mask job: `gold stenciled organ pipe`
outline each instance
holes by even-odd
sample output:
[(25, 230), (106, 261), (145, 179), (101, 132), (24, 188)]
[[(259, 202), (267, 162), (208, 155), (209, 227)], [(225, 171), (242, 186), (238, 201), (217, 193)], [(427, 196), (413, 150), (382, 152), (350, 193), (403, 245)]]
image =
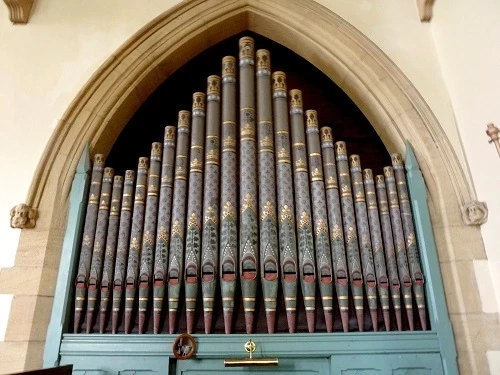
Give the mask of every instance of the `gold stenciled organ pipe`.
[(278, 285), (278, 255), (278, 239), (276, 211), (276, 179), (274, 153), (274, 135), (272, 111), (270, 56), (269, 51), (262, 49), (257, 51), (257, 111), (258, 145), (258, 174), (260, 230), (260, 267), (262, 288), (268, 329), (268, 333), (274, 333), (275, 329)]
[(204, 189), (203, 208), (203, 226), (202, 235), (201, 264), (201, 279), (204, 317), (205, 333), (210, 333), (212, 330), (212, 323), (213, 311), (215, 304), (215, 300), (217, 281), (217, 271), (219, 247), (219, 198), (220, 146), (220, 87), (221, 81), (219, 76), (213, 75), (208, 77), (207, 82), (207, 106), (206, 127), (205, 154)]
[(348, 282), (349, 282), (342, 224), (342, 218), (338, 186), (337, 173), (333, 143), (332, 133), (330, 127), (321, 127), (321, 142), (323, 161), (325, 185), (328, 210), (328, 216), (332, 256), (332, 263), (334, 271), (337, 299), (341, 317), (342, 325), (344, 332), (348, 332), (349, 328), (349, 317)]
[(175, 156), (176, 129), (173, 125), (165, 127), (160, 190), (158, 213), (157, 234), (155, 249), (155, 258), (153, 272), (153, 299), (154, 333), (159, 333), (160, 327), (160, 321), (165, 295), (165, 286), (167, 279), (168, 256), (170, 239), (170, 230), (172, 210), (172, 197)]
[(201, 246), (203, 183), (204, 152), (205, 130), (205, 94), (201, 92), (195, 92), (193, 98), (190, 161), (190, 167), (188, 189), (188, 200), (185, 256), (184, 277), (186, 310), (187, 330), (189, 334), (193, 332), (195, 320), (194, 320), (198, 291)]
[(86, 297), (87, 287), (90, 270), (91, 259), (97, 223), (98, 209), (103, 175), (104, 161), (104, 156), (101, 154), (96, 154), (94, 158), (94, 162), (92, 170), (90, 191), (87, 206), (79, 263), (75, 283), (76, 288), (75, 292), (74, 325), (74, 333), (78, 333), (80, 328), (82, 311)]
[(130, 333), (131, 329), (136, 289), (138, 277), (139, 265), (144, 223), (144, 217), (147, 189), (147, 180), (149, 161), (148, 157), (141, 157), (138, 164), (134, 203), (134, 209), (132, 219), (132, 223), (129, 246), (125, 292), (125, 333)]
[(294, 177), (297, 237), (300, 275), (308, 329), (310, 333), (315, 332), (316, 267), (315, 252), (313, 240), (313, 230), (312, 225), (308, 169), (305, 132), (305, 127), (303, 115), (302, 94), (300, 90), (294, 89), (290, 91), (290, 104), (289, 108), (290, 118)]
[(243, 307), (245, 315), (246, 333), (253, 333), (257, 290), (258, 258), (259, 252), (257, 204), (257, 179), (255, 109), (255, 81), (254, 40), (248, 36), (239, 40), (240, 84), (240, 208), (241, 212), (240, 217), (240, 282), (242, 290)]
[(186, 212), (186, 202), (187, 180), (189, 164), (190, 118), (190, 112), (184, 110), (179, 112), (178, 118), (176, 156), (175, 162), (174, 183), (170, 237), (170, 242), (168, 266), (168, 299), (169, 331), (171, 334), (175, 333), (176, 327), (177, 310), (178, 310), (183, 267), (185, 228)]
[(314, 110), (306, 110), (306, 119), (307, 144), (309, 159), (309, 170), (312, 205), (316, 259), (319, 288), (321, 296), (327, 330), (327, 332), (333, 332), (333, 279), (332, 264), (330, 244), (326, 200), (324, 182), (323, 169), (319, 134), (317, 112)]
[(128, 249), (130, 237), (133, 203), (134, 185), (136, 174), (134, 170), (127, 170), (125, 174), (124, 188), (123, 192), (120, 219), (120, 225), (118, 234), (118, 238), (115, 267), (113, 279), (113, 292), (112, 315), (112, 333), (117, 333), (120, 317), (122, 296), (124, 291), (126, 266), (128, 255)]
[(100, 291), (101, 295), (100, 300), (100, 327), (99, 332), (104, 334), (107, 318), (107, 314), (111, 289), (117, 246), (120, 221), (120, 212), (122, 199), (124, 180), (122, 176), (115, 176), (113, 184), (112, 196), (110, 214), (108, 226), (108, 231), (106, 241), (106, 246), (105, 255), (100, 286)]
[(272, 74), (273, 86), (273, 108), (274, 114), (275, 136), (276, 167), (278, 207), (277, 207), (279, 226), (280, 266), (281, 271), (282, 287), (289, 332), (293, 334), (296, 330), (297, 284), (298, 271), (297, 264), (297, 239), (295, 229), (295, 212), (293, 178), (291, 160), (291, 153), (287, 96), (286, 77), (284, 72), (277, 71)]
[(237, 152), (236, 99), (236, 58), (232, 56), (227, 56), (222, 59), (222, 125), (221, 176), (220, 243), (220, 284), (224, 321), (225, 333), (228, 334), (232, 332), (235, 291), (237, 282), (236, 277), (238, 273), (238, 229), (237, 170), (238, 166), (237, 159)]

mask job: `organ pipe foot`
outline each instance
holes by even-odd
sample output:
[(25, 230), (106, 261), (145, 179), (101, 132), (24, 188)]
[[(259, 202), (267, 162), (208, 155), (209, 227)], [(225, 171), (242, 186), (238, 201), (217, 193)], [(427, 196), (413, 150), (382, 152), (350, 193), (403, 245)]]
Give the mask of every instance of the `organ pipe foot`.
[(266, 316), (268, 331), (269, 335), (270, 334), (276, 333), (275, 332), (276, 312), (268, 311), (270, 312), (266, 312)]
[(174, 334), (176, 330), (176, 311), (174, 310), (175, 311), (170, 310), (169, 313), (169, 332), (170, 334)]
[(130, 333), (132, 320), (132, 310), (126, 309), (125, 314), (125, 334), (126, 334)]
[(253, 333), (254, 317), (254, 316), (253, 312), (245, 312), (245, 321), (247, 335)]
[(227, 334), (231, 334), (232, 330), (232, 326), (233, 312), (231, 311), (224, 311), (224, 319), (225, 333)]
[(421, 324), (422, 330), (427, 330), (427, 322), (426, 313), (425, 309), (420, 309), (418, 310)]
[(372, 322), (373, 329), (376, 333), (378, 330), (378, 317), (377, 310), (370, 310), (370, 314)]
[(324, 315), (325, 319), (326, 326), (327, 328), (327, 332), (329, 333), (333, 332), (333, 315), (332, 311), (325, 311)]
[(87, 312), (86, 317), (87, 324), (86, 327), (86, 333), (89, 334), (91, 333), (91, 331), (93, 324), (93, 311), (89, 311), (91, 312)]
[(210, 334), (212, 331), (212, 324), (213, 314), (210, 312), (204, 312), (204, 322), (205, 332), (206, 334)]
[(288, 311), (287, 314), (287, 321), (290, 334), (291, 333), (295, 333), (296, 331), (296, 312), (294, 311)]
[(115, 334), (117, 333), (118, 327), (119, 317), (119, 313), (116, 311), (114, 311), (112, 315), (112, 333)]
[(349, 330), (349, 315), (347, 311), (343, 312), (341, 312), (341, 318), (343, 330), (344, 332), (348, 332)]
[(100, 315), (99, 330), (100, 334), (103, 334), (105, 332), (106, 326), (106, 320), (107, 316), (106, 312), (101, 312)]
[(395, 312), (397, 327), (398, 331), (402, 331), (402, 318), (401, 309), (396, 307)]
[(154, 334), (158, 334), (160, 330), (160, 321), (161, 315), (160, 311), (154, 311), (154, 329)]
[(364, 315), (363, 311), (357, 311), (356, 315), (357, 319), (358, 327), (359, 331), (362, 332), (364, 331)]
[(383, 315), (384, 323), (386, 331), (390, 331), (390, 315), (389, 310), (385, 309), (384, 311), (383, 309)]
[(195, 315), (194, 311), (187, 311), (186, 314), (187, 328), (187, 332), (188, 334), (192, 334), (194, 329), (194, 323)]
[(413, 312), (413, 308), (406, 308), (406, 311), (409, 325), (410, 331), (414, 331), (414, 327)]
[(81, 311), (75, 311), (74, 326), (74, 333), (78, 333), (79, 332), (81, 317)]
[(145, 333), (144, 332), (144, 328), (146, 317), (146, 312), (144, 311), (140, 311), (139, 314), (139, 321), (138, 328), (139, 334)]
[(314, 333), (315, 331), (315, 312), (313, 311), (309, 312), (306, 312), (306, 317), (308, 329), (309, 334), (310, 333)]

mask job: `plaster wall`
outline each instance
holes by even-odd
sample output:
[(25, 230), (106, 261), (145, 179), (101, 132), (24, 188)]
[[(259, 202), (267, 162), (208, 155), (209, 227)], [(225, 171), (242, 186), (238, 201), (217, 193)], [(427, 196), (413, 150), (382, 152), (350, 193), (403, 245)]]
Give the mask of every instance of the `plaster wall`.
[(473, 3), (465, 0), (441, 0), (436, 2), (434, 19), (431, 24), (439, 60), (451, 100), (477, 194), (479, 200), (487, 203), (489, 211), (488, 221), (480, 227), (488, 260), (483, 262), (478, 261), (476, 267), (483, 267), (484, 289), (485, 298), (491, 299), (496, 292), (496, 301), (500, 304), (500, 239), (498, 235), (500, 224), (500, 199), (498, 193), (500, 182), (500, 158), (493, 145), (488, 145), (489, 137), (485, 134), (486, 124), (492, 122), (500, 127), (500, 76), (497, 72), (500, 65), (500, 2), (493, 0), (480, 0)]

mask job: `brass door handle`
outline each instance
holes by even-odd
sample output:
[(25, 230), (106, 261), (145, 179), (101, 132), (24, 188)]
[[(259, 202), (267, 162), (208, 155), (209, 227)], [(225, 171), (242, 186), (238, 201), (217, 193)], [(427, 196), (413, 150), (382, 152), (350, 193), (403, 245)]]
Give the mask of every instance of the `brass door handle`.
[(278, 358), (253, 358), (253, 353), (256, 349), (256, 344), (251, 340), (245, 343), (245, 351), (249, 353), (249, 358), (230, 358), (224, 360), (224, 367), (240, 367), (269, 366), (278, 366), (279, 362)]

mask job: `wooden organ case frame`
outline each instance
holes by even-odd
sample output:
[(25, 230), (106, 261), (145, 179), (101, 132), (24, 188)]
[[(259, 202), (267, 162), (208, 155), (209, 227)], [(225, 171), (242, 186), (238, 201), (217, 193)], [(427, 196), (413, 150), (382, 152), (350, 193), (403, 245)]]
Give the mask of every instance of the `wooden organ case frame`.
[[(89, 194), (89, 186), (92, 186), (90, 151), (87, 146), (80, 159), (71, 189), (67, 231), (63, 246), (56, 294), (44, 361), (45, 366), (73, 364), (75, 373), (131, 373), (138, 371), (145, 373), (179, 373), (208, 370), (223, 371), (220, 367), (224, 358), (241, 357), (243, 345), (250, 338), (257, 343), (256, 356), (276, 356), (282, 361), (281, 371), (287, 372), (291, 370), (327, 372), (333, 374), (348, 373), (352, 371), (362, 374), (391, 371), (396, 374), (411, 371), (416, 374), (439, 373), (458, 374), (455, 347), (446, 305), (437, 255), (428, 208), (424, 181), (411, 146), (407, 143), (404, 164), (415, 228), (414, 232), (419, 248), (422, 271), (425, 276), (424, 290), (430, 328), (421, 331), (297, 333), (293, 334), (194, 334), (197, 345), (195, 361), (176, 361), (171, 348), (178, 334), (140, 335), (67, 333), (71, 315), (75, 309), (74, 299), (89, 297), (75, 295), (75, 284)], [(328, 301), (339, 297), (341, 291), (317, 289), (316, 301)], [(322, 216), (314, 214), (320, 208), (310, 207), (315, 234), (320, 233), (323, 228), (313, 222), (321, 222)], [(309, 138), (310, 124), (314, 129), (314, 120), (309, 112), (303, 119), (303, 130)], [(354, 181), (356, 173), (356, 160), (351, 162), (351, 168), (339, 173), (350, 173), (353, 181), (362, 184), (362, 180)], [(310, 150), (320, 145), (308, 143), (309, 155), (303, 154), (311, 166), (316, 162)], [(258, 122), (254, 129), (250, 129), (245, 135), (259, 136)], [(365, 283), (370, 274), (362, 261), (362, 270)], [(317, 272), (328, 267), (328, 261), (321, 268), (318, 257)], [(259, 120), (259, 113), (254, 113), (255, 120), (265, 123), (266, 119)], [(131, 294), (122, 293), (124, 299), (133, 298)], [(144, 160), (139, 164), (139, 169), (146, 169)], [(255, 201), (254, 206), (266, 207), (266, 201), (258, 205)], [(377, 291), (367, 291), (368, 296), (376, 295)], [(315, 237), (315, 250), (321, 240)], [(311, 170), (310, 183), (316, 182)], [(401, 293), (401, 304), (406, 294)], [(330, 266), (330, 273), (336, 268)], [(258, 258), (255, 267), (259, 268)], [(106, 193), (111, 197), (111, 190)], [(258, 142), (265, 147), (266, 143)], [(141, 298), (138, 293), (135, 298)], [(273, 297), (267, 297), (270, 302)]]

